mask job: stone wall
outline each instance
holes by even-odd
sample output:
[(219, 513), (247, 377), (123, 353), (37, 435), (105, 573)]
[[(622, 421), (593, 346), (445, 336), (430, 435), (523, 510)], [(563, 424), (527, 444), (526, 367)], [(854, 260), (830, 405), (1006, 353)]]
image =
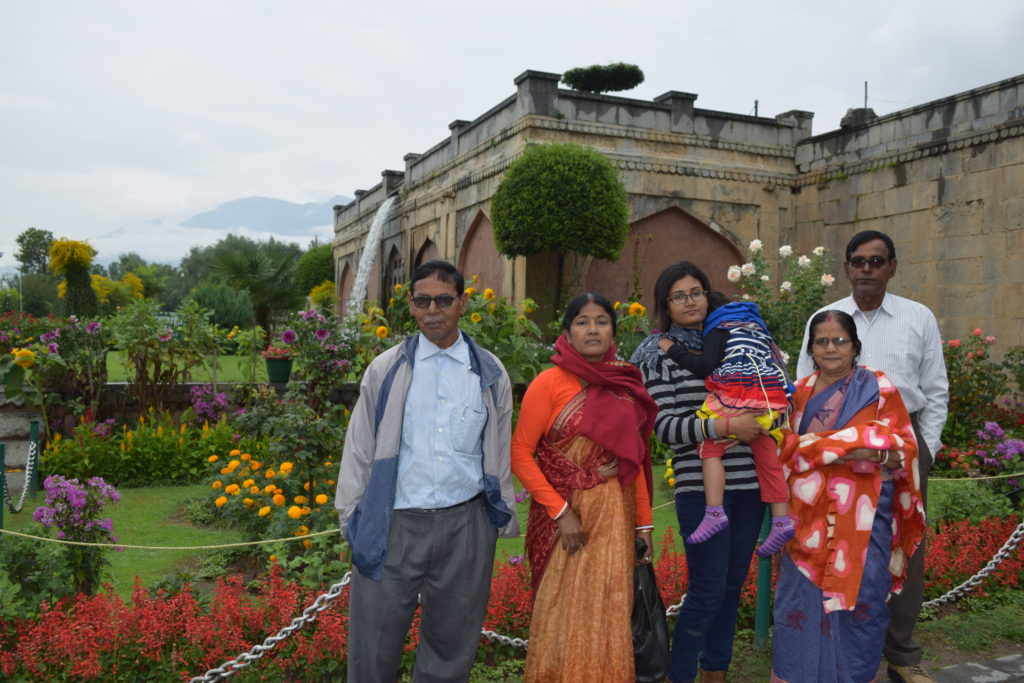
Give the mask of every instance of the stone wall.
[[(944, 337), (958, 337), (978, 326), (999, 339), (998, 348), (1024, 342), (1024, 198), (1024, 79), (1023, 75), (879, 118), (857, 127), (812, 138), (797, 146), (795, 161), (801, 174), (795, 186), (796, 242), (802, 248), (822, 242), (838, 255), (850, 237), (860, 230), (876, 229), (894, 237), (899, 265), (889, 290), (923, 302), (936, 312)], [(848, 295), (849, 286), (843, 278), (834, 296)]]

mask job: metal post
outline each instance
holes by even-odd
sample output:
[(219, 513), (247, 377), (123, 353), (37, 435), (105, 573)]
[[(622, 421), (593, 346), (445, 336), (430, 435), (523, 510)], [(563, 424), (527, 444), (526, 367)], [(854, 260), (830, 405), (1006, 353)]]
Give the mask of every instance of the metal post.
[[(34, 502), (38, 492), (39, 475), (42, 453), (39, 438), (39, 432), (40, 424), (36, 419), (30, 422), (30, 428), (29, 439), (31, 443), (35, 445), (35, 460), (33, 464), (30, 480), (27, 482), (28, 488), (28, 495)], [(29, 463), (26, 460), (26, 469)]]
[[(6, 484), (5, 445), (0, 442), (0, 496), (5, 498)], [(3, 528), (4, 520), (4, 510), (7, 504), (7, 500), (0, 500), (0, 528)]]
[[(756, 649), (763, 651), (767, 649), (769, 645), (768, 631), (769, 633), (771, 587), (772, 557), (768, 557), (758, 560), (757, 583), (757, 596), (755, 618), (755, 624), (754, 645)], [(759, 543), (763, 543), (769, 533), (771, 525), (770, 511), (766, 507), (764, 518), (759, 538)]]

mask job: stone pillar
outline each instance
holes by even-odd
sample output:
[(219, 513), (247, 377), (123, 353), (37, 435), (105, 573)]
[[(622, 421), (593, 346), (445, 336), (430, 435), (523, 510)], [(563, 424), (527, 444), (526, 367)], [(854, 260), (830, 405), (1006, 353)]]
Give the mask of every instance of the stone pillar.
[(812, 136), (812, 121), (814, 116), (813, 112), (798, 110), (791, 110), (786, 112), (776, 115), (775, 119), (781, 123), (786, 123), (793, 127), (793, 137), (792, 144), (795, 145)]
[(454, 159), (460, 153), (459, 138), (462, 131), (470, 122), (465, 120), (456, 120), (449, 124), (450, 136), (450, 142), (449, 146), (450, 152), (450, 158)]
[(697, 94), (678, 91), (669, 91), (654, 98), (655, 102), (671, 104), (672, 108), (671, 119), (671, 132), (694, 133), (694, 103), (698, 96)]
[(389, 170), (385, 170), (381, 172), (382, 179), (382, 183), (384, 191), (386, 197), (404, 181), (405, 174), (401, 171)]
[(556, 107), (558, 84), (561, 78), (561, 74), (527, 70), (513, 80), (517, 88), (517, 118), (530, 114), (537, 114), (545, 116), (555, 116), (557, 111)]

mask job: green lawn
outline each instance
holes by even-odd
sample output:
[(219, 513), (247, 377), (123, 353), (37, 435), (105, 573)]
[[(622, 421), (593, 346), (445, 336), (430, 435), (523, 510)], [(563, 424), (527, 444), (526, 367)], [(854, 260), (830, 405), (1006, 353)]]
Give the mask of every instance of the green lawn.
[[(106, 512), (113, 521), (115, 533), (122, 543), (136, 545), (165, 546), (195, 546), (239, 542), (242, 534), (234, 531), (193, 526), (181, 517), (181, 506), (190, 499), (204, 494), (209, 490), (206, 484), (174, 487), (121, 489), (121, 501), (107, 508)], [(118, 593), (125, 596), (130, 594), (135, 576), (139, 576), (145, 584), (151, 584), (174, 572), (175, 568), (187, 561), (201, 559), (202, 555), (216, 551), (176, 551), (128, 549), (110, 554), (111, 564), (103, 581), (110, 581)], [(25, 510), (18, 514), (4, 513), (4, 528), (25, 533), (38, 533), (38, 525), (33, 521), (32, 513), (36, 506), (43, 503), (44, 495), (40, 493), (34, 505), (26, 500)]]
[[(248, 369), (249, 357), (232, 356), (218, 356), (217, 369), (217, 382), (244, 382), (249, 381)], [(125, 363), (125, 356), (123, 351), (111, 351), (107, 356), (108, 382), (127, 382), (128, 372)], [(212, 382), (211, 362), (206, 365), (195, 369), (192, 374), (192, 382)], [(268, 381), (264, 359), (257, 356), (256, 361), (256, 382), (264, 383)]]

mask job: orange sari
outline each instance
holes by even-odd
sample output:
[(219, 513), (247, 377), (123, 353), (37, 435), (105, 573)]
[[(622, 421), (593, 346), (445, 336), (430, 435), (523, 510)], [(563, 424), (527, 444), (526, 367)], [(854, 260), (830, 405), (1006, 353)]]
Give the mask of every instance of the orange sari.
[(536, 584), (524, 683), (574, 683), (581, 680), (620, 683), (635, 680), (630, 618), (632, 607), (636, 497), (635, 488), (642, 477), (624, 488), (617, 479), (604, 479), (595, 469), (615, 456), (577, 432), (587, 397), (583, 390), (565, 405), (537, 449), (538, 464), (556, 490), (562, 489), (586, 532), (584, 545), (572, 555), (560, 550), (557, 526), (542, 504), (532, 500), (525, 544)]

